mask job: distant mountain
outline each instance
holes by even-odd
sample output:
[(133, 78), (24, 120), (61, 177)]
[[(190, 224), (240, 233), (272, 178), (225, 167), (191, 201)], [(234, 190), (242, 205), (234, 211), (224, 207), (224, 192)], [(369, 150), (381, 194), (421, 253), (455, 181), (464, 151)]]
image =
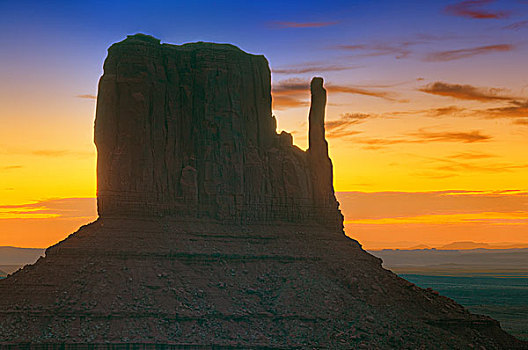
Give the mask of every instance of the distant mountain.
[(437, 274), (450, 275), (473, 274), (509, 274), (517, 276), (528, 276), (528, 248), (501, 249), (487, 249), (483, 248), (471, 249), (464, 248), (459, 250), (447, 249), (421, 249), (405, 250), (395, 249), (373, 250), (369, 252), (383, 260), (383, 266), (398, 273)]
[[(506, 242), (498, 243), (490, 243), (467, 241), (457, 241), (459, 242), (454, 242), (441, 246), (437, 247), (437, 249), (450, 250), (478, 249), (480, 248), (489, 249), (507, 249), (524, 248), (528, 248), (528, 244), (522, 243), (510, 243)], [(413, 247), (408, 249), (418, 249)]]
[(421, 244), (419, 245), (417, 245), (409, 248), (410, 250), (427, 249), (431, 249), (431, 247), (427, 245)]
[(43, 256), (45, 252), (45, 249), (39, 248), (22, 248), (7, 246), (0, 246), (0, 265), (22, 265), (31, 264), (37, 261), (39, 257)]
[(7, 273), (1, 270), (0, 271), (0, 277), (4, 277), (8, 274)]
[(482, 243), (469, 241), (462, 241), (458, 242), (453, 242), (442, 246), (437, 248), (438, 249), (456, 250), (463, 249), (469, 249), (488, 248), (492, 248), (491, 244), (486, 243)]

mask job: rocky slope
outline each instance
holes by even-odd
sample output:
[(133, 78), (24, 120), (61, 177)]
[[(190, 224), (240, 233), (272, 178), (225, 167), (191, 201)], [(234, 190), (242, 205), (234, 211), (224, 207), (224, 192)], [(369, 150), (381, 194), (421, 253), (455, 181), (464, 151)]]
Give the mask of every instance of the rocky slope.
[(310, 112), (310, 147), (306, 153), (293, 146), (290, 134), (277, 135), (271, 111), (270, 72), (264, 57), (249, 55), (232, 46), (202, 43), (177, 46), (163, 44), (151, 37), (136, 35), (110, 47), (99, 89), (95, 136), (98, 149), (98, 193), (100, 218), (46, 251), (45, 257), (0, 282), (0, 345), (16, 347), (58, 349), (248, 348), (417, 349), (513, 349), (527, 346), (504, 332), (497, 322), (487, 317), (470, 314), (463, 307), (433, 291), (421, 289), (381, 267), (381, 260), (365, 252), (357, 242), (345, 236), (332, 185), (332, 167), (324, 137), (324, 112), (326, 96), (321, 78), (312, 80), (312, 106)]

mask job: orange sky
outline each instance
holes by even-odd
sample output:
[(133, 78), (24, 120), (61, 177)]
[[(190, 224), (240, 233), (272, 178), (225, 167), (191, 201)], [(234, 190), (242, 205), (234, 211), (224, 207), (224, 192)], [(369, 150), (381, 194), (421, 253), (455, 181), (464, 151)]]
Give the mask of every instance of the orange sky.
[[(274, 112), (280, 129), (293, 133), (296, 145), (306, 148), (309, 79), (316, 74), (324, 77), (328, 92), (327, 131), (335, 175), (335, 185), (345, 216), (347, 234), (360, 240), (366, 248), (405, 247), (421, 244), (436, 246), (455, 241), (528, 243), (528, 157), (528, 77), (526, 73), (528, 8), (519, 2), (488, 2), (469, 4), (471, 11), (458, 12), (440, 2), (405, 3), (401, 5), (339, 2), (329, 8), (306, 2), (305, 7), (283, 5), (281, 15), (233, 5), (204, 11), (200, 20), (184, 13), (196, 11), (191, 3), (174, 12), (159, 3), (148, 8), (131, 5), (126, 13), (112, 6), (100, 12), (74, 4), (59, 8), (36, 8), (28, 13), (21, 3), (7, 4), (0, 15), (0, 31), (10, 34), (1, 37), (0, 75), (0, 245), (43, 247), (51, 245), (95, 218), (95, 148), (92, 141), (96, 89), (107, 47), (127, 34), (141, 31), (153, 34), (165, 42), (178, 43), (195, 40), (230, 42), (249, 52), (266, 54), (272, 69)], [(232, 16), (243, 19), (246, 31), (240, 31), (234, 21), (214, 22)], [(160, 18), (178, 13), (182, 22)], [(144, 16), (144, 24), (137, 26), (136, 15)], [(169, 27), (176, 22), (184, 27)], [(34, 33), (45, 35), (45, 41)]]

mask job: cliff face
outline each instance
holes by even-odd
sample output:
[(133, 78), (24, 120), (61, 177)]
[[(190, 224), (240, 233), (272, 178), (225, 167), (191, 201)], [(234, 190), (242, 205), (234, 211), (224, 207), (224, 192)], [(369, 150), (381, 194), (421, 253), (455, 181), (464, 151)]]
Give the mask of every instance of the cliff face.
[(287, 133), (276, 134), (276, 121), (271, 112), (271, 94), (270, 71), (265, 57), (248, 54), (233, 46), (225, 44), (195, 43), (178, 46), (163, 44), (151, 37), (136, 35), (112, 46), (104, 65), (104, 74), (100, 80), (95, 128), (95, 140), (98, 150), (98, 204), (100, 216), (151, 216), (168, 215), (203, 216), (238, 222), (268, 222), (276, 220), (297, 222), (314, 220), (337, 226), (341, 225), (341, 218), (333, 191), (331, 165), (324, 136), (324, 112), (326, 100), (321, 78), (314, 80), (312, 111), (310, 115), (310, 148), (309, 155), (292, 145), (292, 136)]

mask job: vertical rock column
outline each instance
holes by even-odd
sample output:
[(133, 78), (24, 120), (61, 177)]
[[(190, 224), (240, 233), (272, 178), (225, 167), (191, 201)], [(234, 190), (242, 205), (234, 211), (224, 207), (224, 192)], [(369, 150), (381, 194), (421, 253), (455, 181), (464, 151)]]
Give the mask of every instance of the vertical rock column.
[(326, 91), (323, 86), (323, 79), (319, 77), (314, 77), (311, 82), (311, 105), (309, 115), (309, 145), (308, 154), (309, 164), (313, 187), (313, 195), (314, 205), (320, 208), (320, 212), (325, 217), (322, 219), (330, 219), (326, 214), (332, 212), (336, 212), (337, 202), (335, 198), (333, 187), (333, 174), (332, 163), (328, 154), (328, 145), (325, 136), (325, 129), (324, 124), (326, 100), (327, 100)]

